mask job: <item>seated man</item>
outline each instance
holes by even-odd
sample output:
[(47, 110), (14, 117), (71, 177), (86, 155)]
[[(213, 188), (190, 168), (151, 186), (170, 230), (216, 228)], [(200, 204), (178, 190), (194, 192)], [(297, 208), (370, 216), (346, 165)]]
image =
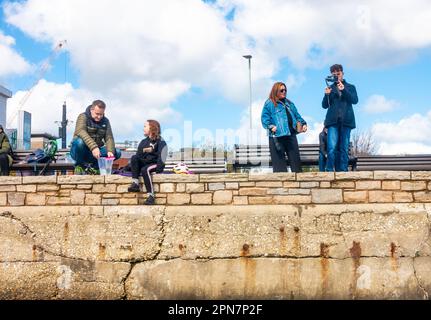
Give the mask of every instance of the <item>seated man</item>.
[(101, 157), (114, 157), (118, 160), (121, 156), (120, 150), (115, 148), (115, 143), (109, 120), (104, 115), (106, 107), (105, 103), (100, 100), (95, 100), (91, 105), (87, 107), (86, 111), (78, 116), (70, 153), (71, 157), (76, 161), (75, 166), (75, 174), (83, 174), (87, 173), (94, 174), (98, 174), (98, 163), (97, 159)]
[(9, 174), (9, 170), (13, 160), (10, 154), (11, 154), (11, 148), (10, 143), (8, 137), (4, 131), (2, 126), (0, 123), (0, 176), (8, 176)]

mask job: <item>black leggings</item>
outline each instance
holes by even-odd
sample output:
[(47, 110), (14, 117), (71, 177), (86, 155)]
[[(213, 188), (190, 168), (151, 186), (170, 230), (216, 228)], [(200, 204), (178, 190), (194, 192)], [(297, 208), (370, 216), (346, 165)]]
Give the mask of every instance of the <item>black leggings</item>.
[(138, 179), (140, 174), (143, 176), (145, 186), (147, 193), (151, 193), (154, 194), (154, 190), (152, 182), (151, 173), (155, 171), (157, 167), (157, 163), (148, 163), (139, 158), (139, 157), (135, 155), (131, 157), (131, 162), (132, 178), (134, 179)]
[(282, 150), (278, 151), (275, 145), (274, 138), (269, 137), (269, 143), (271, 159), (272, 160), (273, 172), (287, 172), (287, 163), (285, 154), (287, 153), (288, 159), (289, 164), (292, 172), (302, 172), (299, 152), (299, 148), (297, 138), (295, 134), (287, 136), (277, 137), (277, 139)]
[(9, 158), (7, 154), (6, 153), (2, 153), (1, 155), (0, 153), (0, 175), (3, 176), (8, 176), (9, 174)]

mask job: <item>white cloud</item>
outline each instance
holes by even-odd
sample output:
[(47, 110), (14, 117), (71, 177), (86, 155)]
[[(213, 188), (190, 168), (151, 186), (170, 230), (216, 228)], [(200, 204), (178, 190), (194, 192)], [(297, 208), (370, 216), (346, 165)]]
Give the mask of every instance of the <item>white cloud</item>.
[(382, 142), (379, 147), (378, 154), (387, 155), (393, 155), (416, 154), (431, 154), (431, 146), (421, 143), (408, 142), (406, 143), (394, 143)]
[(322, 131), (323, 127), (323, 122), (312, 122), (314, 123), (307, 122), (308, 126), (308, 128), (307, 132), (299, 134), (297, 137), (298, 137), (298, 142), (302, 144), (319, 144), (319, 135)]
[[(34, 39), (54, 44), (66, 38), (72, 66), (79, 72), (80, 90), (88, 94), (87, 103), (96, 98), (108, 100), (114, 107), (112, 111), (120, 123), (117, 127), (128, 132), (141, 125), (145, 116), (150, 115), (163, 122), (181, 117), (170, 107), (176, 99), (193, 87), (204, 88), (206, 93), (221, 95), (242, 105), (248, 105), (248, 63), (241, 55), (252, 54), (253, 99), (259, 101), (266, 98), (276, 75), (280, 71), (281, 61), (287, 60), (296, 68), (320, 67), (335, 62), (347, 63), (351, 67), (378, 67), (401, 63), (415, 55), (417, 51), (431, 46), (431, 3), (426, 0), (392, 3), (382, 0), (330, 2), (319, 0), (312, 1), (248, 0), (221, 0), (211, 4), (198, 0), (171, 0), (159, 1), (125, 0), (121, 2), (110, 0), (56, 0), (29, 0), (25, 2), (4, 2), (3, 6), (7, 22), (19, 28)], [(301, 85), (302, 77), (286, 75), (287, 82)], [(234, 9), (236, 13), (230, 21), (223, 17)]]
[(289, 74), (285, 82), (287, 89), (288, 92), (290, 92), (302, 86), (302, 85), (306, 80), (305, 76), (303, 75), (299, 75)]
[[(90, 104), (93, 98), (92, 93), (82, 90), (77, 90), (73, 88), (71, 84), (56, 84), (41, 80), (33, 89), (31, 94), (22, 106), (21, 102), (23, 98), (27, 93), (27, 91), (17, 91), (12, 98), (8, 100), (7, 111), (7, 128), (17, 127), (17, 114), (18, 110), (24, 110), (32, 113), (32, 132), (39, 133), (45, 132), (56, 135), (58, 134), (57, 126), (54, 121), (61, 121), (62, 113), (62, 106), (65, 99), (67, 103), (67, 116), (70, 121), (75, 121), (78, 114), (82, 112), (85, 107)], [(74, 123), (68, 127), (68, 135), (74, 132)]]
[(259, 101), (255, 101), (252, 105), (251, 111), (252, 113), (252, 122), (251, 124), (252, 128), (250, 131), (250, 107), (246, 108), (242, 113), (240, 121), (240, 125), (236, 132), (236, 137), (238, 137), (237, 143), (246, 145), (247, 144), (268, 144), (268, 138), (266, 130), (263, 129), (261, 122), (261, 115), (263, 106), (265, 101), (261, 100)]
[(18, 53), (12, 48), (15, 44), (15, 40), (13, 37), (7, 36), (0, 30), (0, 79), (7, 76), (12, 75), (20, 75), (26, 73), (30, 68), (29, 63)]
[(394, 110), (395, 109), (400, 106), (400, 103), (395, 100), (387, 99), (385, 96), (376, 94), (369, 97), (365, 103), (364, 107), (363, 108), (366, 113), (370, 113), (372, 114), (389, 112)]
[(346, 62), (350, 65), (372, 67), (389, 65), (399, 63), (414, 55), (416, 50), (429, 47), (431, 43), (431, 3), (426, 0), (413, 0), (409, 2), (399, 2), (389, 6), (386, 0), (371, 0), (358, 2), (354, 0), (339, 2), (290, 0), (292, 1), (226, 0), (218, 3), (228, 10), (235, 7), (235, 18), (232, 24), (232, 29), (250, 39), (255, 43), (257, 48), (264, 48), (276, 61), (283, 57), (288, 57), (293, 64), (300, 67), (319, 66), (335, 61)]
[[(155, 97), (161, 97), (157, 101), (153, 96), (149, 101), (157, 105), (165, 105), (167, 100), (162, 93), (167, 91), (167, 84), (151, 84), (148, 88), (146, 83), (136, 85), (140, 86), (137, 95), (132, 97), (125, 101), (117, 99), (117, 93), (121, 88), (106, 97), (93, 91), (73, 88), (71, 84), (58, 84), (41, 80), (34, 88), (28, 99), (22, 107), (20, 103), (27, 91), (18, 91), (8, 102), (7, 115), (8, 127), (16, 127), (17, 112), (20, 108), (32, 113), (32, 132), (46, 132), (57, 135), (58, 131), (55, 122), (61, 120), (63, 100), (67, 102), (67, 118), (73, 122), (68, 127), (67, 133), (69, 142), (73, 134), (77, 117), (80, 113), (84, 112), (86, 108), (94, 100), (100, 98), (107, 104), (106, 115), (111, 123), (116, 141), (133, 140), (139, 140), (143, 138), (142, 130), (145, 121), (152, 118), (159, 119), (167, 119), (166, 123), (175, 123), (182, 120), (181, 115), (169, 107), (156, 109), (140, 103), (141, 99), (146, 100), (144, 96), (150, 92), (158, 93)], [(176, 92), (187, 89), (181, 83), (177, 84), (169, 88), (172, 92)]]
[(377, 123), (372, 128), (373, 137), (379, 146), (378, 151), (379, 154), (410, 154), (431, 153), (431, 142), (429, 138), (431, 135), (431, 110), (426, 115), (416, 114), (401, 120), (397, 123)]

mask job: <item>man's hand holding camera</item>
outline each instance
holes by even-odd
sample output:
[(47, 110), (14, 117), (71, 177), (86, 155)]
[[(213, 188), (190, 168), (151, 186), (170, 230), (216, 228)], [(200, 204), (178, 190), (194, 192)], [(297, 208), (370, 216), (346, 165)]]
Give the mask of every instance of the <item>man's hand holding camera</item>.
[[(337, 87), (339, 91), (343, 91), (345, 87), (343, 83), (340, 80), (337, 84)], [(325, 90), (325, 94), (328, 95), (332, 92), (332, 88), (330, 87), (326, 87)]]

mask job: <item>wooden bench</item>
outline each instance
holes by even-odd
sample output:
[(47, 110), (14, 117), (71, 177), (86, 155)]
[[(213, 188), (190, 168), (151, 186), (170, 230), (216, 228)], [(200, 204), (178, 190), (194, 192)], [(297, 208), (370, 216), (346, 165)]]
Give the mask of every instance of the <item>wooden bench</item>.
[(406, 170), (409, 171), (422, 171), (431, 170), (431, 154), (427, 154), (423, 155), (382, 155), (362, 156), (358, 156), (357, 166), (357, 170), (360, 171), (387, 170), (402, 171)]
[(12, 171), (19, 172), (20, 176), (24, 174), (24, 172), (35, 175), (60, 172), (73, 172), (74, 168), (74, 163), (66, 161), (66, 155), (71, 150), (67, 149), (59, 149), (55, 156), (55, 161), (48, 164), (44, 163), (26, 163), (25, 160), (28, 155), (35, 150), (14, 150), (14, 156), (15, 158), (12, 165), (10, 169)]
[[(55, 161), (47, 165), (42, 163), (34, 164), (24, 162), (26, 157), (35, 150), (19, 150), (14, 152), (16, 160), (12, 163), (11, 171), (19, 172), (20, 176), (26, 173), (35, 175), (44, 174), (51, 174), (60, 172), (67, 173), (72, 173), (74, 169), (74, 165), (73, 162), (66, 162), (66, 156), (70, 149), (59, 149), (56, 154)], [(225, 158), (199, 158), (201, 157), (189, 158), (182, 157), (176, 158), (168, 157), (166, 161), (165, 172), (172, 172), (173, 168), (176, 164), (181, 162), (186, 164), (190, 171), (194, 173), (223, 173), (227, 171), (226, 162)], [(130, 158), (134, 153), (122, 152), (122, 158), (115, 162), (113, 169), (124, 166), (129, 162)]]
[[(233, 158), (230, 162), (233, 164), (235, 171), (239, 171), (243, 168), (246, 168), (254, 166), (270, 166), (272, 164), (268, 145), (235, 145)], [(301, 166), (319, 166), (319, 144), (300, 144), (299, 147)], [(349, 156), (349, 165), (352, 171), (356, 169), (356, 157), (352, 156)]]
[[(173, 172), (173, 168), (176, 164), (181, 163), (185, 163), (191, 172), (195, 173), (223, 173), (227, 172), (227, 168), (226, 159), (223, 157), (218, 157), (214, 154), (213, 157), (200, 157), (189, 155), (180, 154), (182, 155), (168, 156), (165, 162), (165, 167), (164, 172), (169, 173)], [(120, 167), (124, 166), (129, 162), (131, 157), (135, 154), (135, 152), (125, 151), (121, 153), (122, 155)]]
[(226, 160), (223, 158), (199, 159), (185, 159), (181, 160), (177, 159), (171, 159), (167, 158), (164, 172), (172, 172), (173, 168), (176, 164), (180, 162), (185, 163), (191, 172), (196, 173), (224, 173), (227, 171)]

